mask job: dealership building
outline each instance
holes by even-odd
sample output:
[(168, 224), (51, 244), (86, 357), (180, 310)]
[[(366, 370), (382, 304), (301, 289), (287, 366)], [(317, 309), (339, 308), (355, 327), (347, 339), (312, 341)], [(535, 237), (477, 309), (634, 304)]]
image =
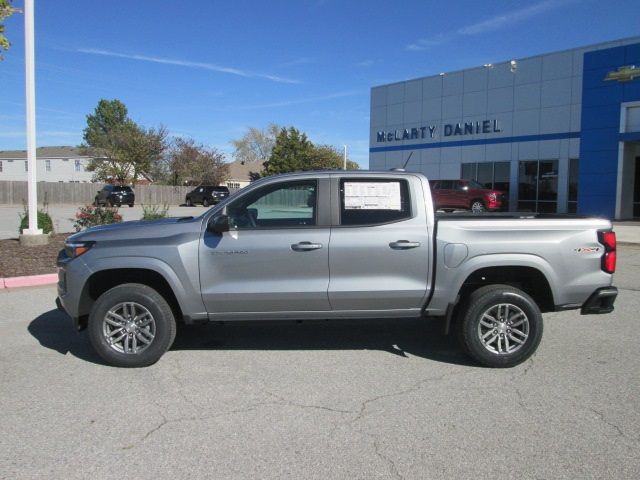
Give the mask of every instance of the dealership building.
[(484, 186), (508, 192), (510, 210), (595, 215), (615, 219), (640, 218), (640, 36), (595, 45), (492, 64), (375, 87), (371, 89), (370, 168), (377, 170), (405, 167), (409, 171), (422, 172), (431, 179), (474, 179)]

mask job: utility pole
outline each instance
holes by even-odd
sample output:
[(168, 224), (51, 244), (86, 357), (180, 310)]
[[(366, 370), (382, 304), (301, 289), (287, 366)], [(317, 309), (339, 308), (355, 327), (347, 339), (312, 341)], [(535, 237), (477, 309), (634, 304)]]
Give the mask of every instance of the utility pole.
[(343, 170), (347, 170), (347, 145), (344, 145), (344, 149), (343, 164)]
[(42, 229), (38, 229), (37, 201), (36, 160), (36, 129), (35, 106), (35, 82), (34, 13), (34, 0), (25, 0), (24, 8), (25, 22), (25, 78), (26, 100), (26, 129), (27, 151), (28, 185), (28, 210), (29, 220), (28, 229), (24, 230), (21, 239), (21, 243), (27, 245), (35, 245), (48, 243), (48, 237), (44, 236)]

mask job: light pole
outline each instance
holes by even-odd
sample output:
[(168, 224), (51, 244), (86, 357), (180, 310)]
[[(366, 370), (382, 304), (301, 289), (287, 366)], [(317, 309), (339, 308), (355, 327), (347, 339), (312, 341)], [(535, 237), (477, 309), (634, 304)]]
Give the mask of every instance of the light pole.
[(25, 74), (26, 100), (26, 127), (28, 178), (28, 208), (29, 220), (28, 229), (24, 230), (20, 242), (28, 244), (41, 244), (47, 242), (48, 237), (42, 235), (42, 229), (38, 229), (36, 168), (36, 130), (35, 107), (35, 76), (34, 59), (35, 55), (34, 40), (34, 0), (25, 0)]
[(347, 145), (344, 145), (344, 149), (343, 164), (343, 170), (347, 171)]

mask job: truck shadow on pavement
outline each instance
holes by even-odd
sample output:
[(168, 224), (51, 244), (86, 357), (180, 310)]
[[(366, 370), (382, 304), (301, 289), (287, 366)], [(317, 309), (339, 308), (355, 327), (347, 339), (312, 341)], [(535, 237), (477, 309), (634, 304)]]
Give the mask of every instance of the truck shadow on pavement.
[[(301, 323), (292, 321), (278, 321), (218, 323), (210, 323), (202, 325), (180, 325), (171, 351), (190, 350), (292, 350), (378, 350), (402, 357), (415, 356), (438, 362), (470, 366), (477, 366), (459, 348), (454, 335), (444, 336), (440, 322), (421, 319), (365, 319), (358, 320), (305, 321)], [(85, 332), (76, 333), (66, 313), (54, 309), (39, 316), (30, 323), (28, 330), (41, 345), (65, 355), (70, 354), (85, 361), (103, 365), (107, 364), (93, 351)]]
[(28, 331), (33, 337), (37, 339), (42, 346), (56, 351), (64, 355), (70, 354), (76, 357), (89, 362), (103, 365), (107, 365), (95, 352), (91, 346), (87, 336), (84, 332), (80, 334), (76, 332), (69, 317), (63, 312), (57, 309), (54, 309), (40, 315), (31, 322), (28, 327)]
[(372, 350), (384, 351), (400, 357), (414, 356), (440, 362), (471, 366), (477, 365), (460, 350), (454, 335), (445, 336), (442, 331), (442, 326), (439, 322), (421, 319), (365, 319), (355, 320), (307, 321), (302, 322), (288, 321), (240, 322), (212, 323), (201, 325), (179, 325), (178, 332), (172, 350)]

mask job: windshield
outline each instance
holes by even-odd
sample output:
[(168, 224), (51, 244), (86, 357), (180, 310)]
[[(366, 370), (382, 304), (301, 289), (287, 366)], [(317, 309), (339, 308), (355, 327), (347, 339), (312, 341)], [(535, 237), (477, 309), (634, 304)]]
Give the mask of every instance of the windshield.
[(120, 192), (130, 192), (132, 191), (130, 187), (128, 186), (114, 186), (113, 191)]

